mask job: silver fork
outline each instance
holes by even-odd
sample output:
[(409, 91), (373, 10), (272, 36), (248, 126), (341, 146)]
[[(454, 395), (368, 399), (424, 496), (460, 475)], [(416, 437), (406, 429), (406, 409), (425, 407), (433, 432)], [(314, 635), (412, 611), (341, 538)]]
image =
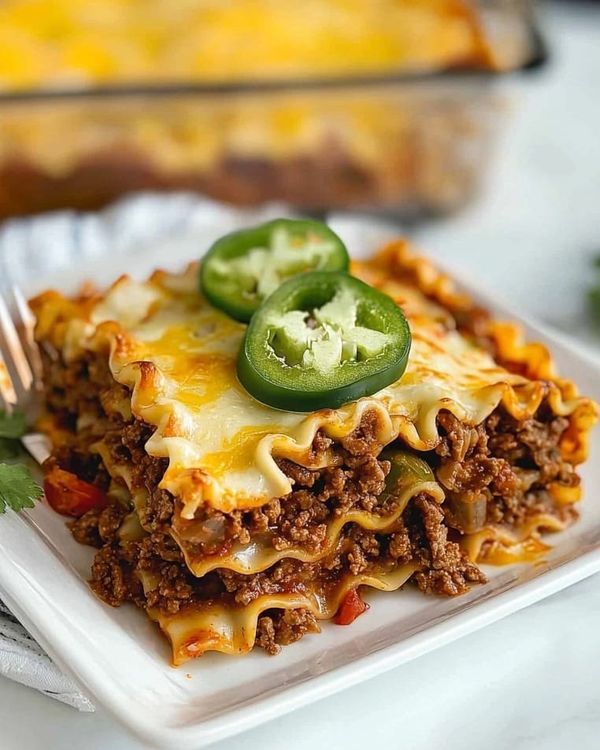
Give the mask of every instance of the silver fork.
[(21, 410), (27, 412), (33, 407), (41, 382), (41, 358), (33, 336), (34, 318), (21, 291), (14, 284), (7, 288), (7, 296), (0, 295), (0, 356), (5, 366), (8, 382), (3, 382), (4, 378), (0, 378), (0, 404), (6, 411), (11, 412), (17, 407)]
[[(36, 417), (39, 407), (39, 399), (42, 381), (42, 363), (39, 351), (34, 339), (34, 317), (22, 293), (14, 284), (6, 289), (6, 294), (0, 296), (0, 408), (10, 414), (16, 409), (24, 413), (30, 425)], [(48, 446), (45, 437), (37, 433), (29, 433), (21, 440), (29, 452), (39, 463), (48, 456)], [(6, 373), (1, 372), (3, 363)]]

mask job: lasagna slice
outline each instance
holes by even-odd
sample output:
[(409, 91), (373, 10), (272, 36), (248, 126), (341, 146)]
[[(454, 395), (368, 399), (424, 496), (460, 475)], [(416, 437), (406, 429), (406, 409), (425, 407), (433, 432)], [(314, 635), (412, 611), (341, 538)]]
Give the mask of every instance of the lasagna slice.
[(392, 592), (409, 583), (427, 594), (454, 596), (487, 579), (479, 565), (532, 561), (547, 549), (542, 533), (562, 530), (576, 519), (581, 489), (576, 466), (586, 458), (588, 433), (596, 418), (596, 406), (555, 374), (549, 353), (542, 345), (525, 343), (517, 326), (495, 322), (403, 242), (396, 242), (368, 262), (353, 264), (352, 274), (386, 293), (401, 306), (411, 327), (412, 347), (404, 376), (381, 391), (341, 407), (306, 413), (280, 411), (255, 401), (237, 381), (235, 361), (246, 327), (209, 305), (198, 292), (196, 265), (177, 275), (159, 271), (143, 284), (123, 276), (104, 294), (87, 293), (71, 300), (49, 291), (32, 301), (45, 368), (45, 413), (40, 422), (55, 447), (46, 467), (49, 477), (76, 477), (73, 534), (78, 541), (98, 548), (90, 575), (93, 591), (110, 605), (133, 602), (155, 620), (171, 642), (175, 665), (210, 650), (242, 655), (258, 645), (270, 653), (318, 628), (323, 619), (348, 624), (367, 607), (359, 596), (368, 587)]

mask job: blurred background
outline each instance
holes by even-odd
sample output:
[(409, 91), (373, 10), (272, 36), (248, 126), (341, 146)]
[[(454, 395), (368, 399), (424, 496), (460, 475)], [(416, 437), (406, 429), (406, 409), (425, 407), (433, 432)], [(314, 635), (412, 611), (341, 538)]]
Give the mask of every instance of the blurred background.
[(127, 192), (140, 189), (193, 190), (238, 205), (256, 205), (275, 198), (314, 212), (336, 207), (386, 210), (406, 218), (458, 210), (478, 192), (508, 108), (498, 90), (509, 78), (545, 64), (546, 48), (529, 0), (304, 0), (300, 5), (292, 0), (179, 0), (3, 0), (0, 9), (0, 218), (73, 206), (93, 210)]
[(187, 191), (240, 207), (257, 207), (276, 201), (318, 216), (340, 210), (382, 215), (411, 233), (429, 253), (452, 261), (518, 305), (551, 323), (597, 344), (600, 315), (600, 222), (596, 196), (600, 175), (600, 8), (599, 2), (507, 0), (227, 0), (0, 0), (0, 222), (9, 228), (16, 219), (59, 210), (94, 211), (139, 191)]
[[(333, 209), (374, 212), (401, 223), (430, 251), (469, 267), (513, 301), (546, 320), (597, 343), (594, 316), (600, 320), (600, 293), (593, 266), (600, 247), (596, 194), (600, 166), (600, 2), (508, 0), (271, 0), (0, 0), (0, 221), (62, 209), (95, 210), (136, 191), (189, 191), (245, 208), (281, 200), (300, 210), (321, 215)], [(561, 305), (547, 305), (560, 286)]]

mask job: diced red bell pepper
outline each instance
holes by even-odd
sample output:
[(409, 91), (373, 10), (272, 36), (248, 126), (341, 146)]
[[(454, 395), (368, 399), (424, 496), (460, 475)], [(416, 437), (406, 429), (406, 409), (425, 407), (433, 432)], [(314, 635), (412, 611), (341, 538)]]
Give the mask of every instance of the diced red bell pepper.
[(96, 486), (78, 478), (75, 474), (54, 466), (46, 475), (44, 479), (44, 492), (49, 505), (57, 512), (65, 516), (79, 517), (92, 509), (105, 507), (108, 501), (105, 493)]
[(359, 594), (357, 589), (352, 589), (347, 592), (342, 601), (334, 618), (334, 622), (339, 625), (349, 625), (359, 616), (365, 612), (370, 607), (367, 603), (363, 601)]

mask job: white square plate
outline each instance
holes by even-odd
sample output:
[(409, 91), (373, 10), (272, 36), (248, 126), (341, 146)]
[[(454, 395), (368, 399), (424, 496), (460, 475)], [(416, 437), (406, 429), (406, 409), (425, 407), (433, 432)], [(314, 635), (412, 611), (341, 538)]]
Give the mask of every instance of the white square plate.
[[(73, 541), (62, 519), (41, 503), (30, 512), (0, 516), (0, 587), (2, 597), (61, 667), (71, 674), (83, 689), (137, 735), (156, 746), (181, 749), (202, 747), (369, 678), (485, 626), (600, 570), (600, 501), (590, 493), (600, 485), (600, 434), (594, 435), (592, 455), (582, 472), (586, 489), (580, 522), (566, 532), (551, 537), (552, 551), (541, 564), (487, 569), (491, 581), (455, 599), (427, 597), (410, 589), (393, 593), (368, 593), (371, 609), (348, 628), (324, 625), (321, 635), (307, 636), (272, 659), (260, 651), (239, 659), (211, 654), (177, 669), (169, 667), (169, 649), (155, 627), (133, 606), (111, 609), (96, 599), (86, 585), (93, 552)], [(13, 274), (31, 280), (31, 273), (21, 272), (15, 246), (21, 243), (28, 268), (60, 241), (65, 263), (73, 266), (65, 241), (84, 256), (96, 256), (91, 264), (79, 260), (76, 273), (64, 271), (53, 279), (46, 269), (26, 291), (53, 284), (71, 289), (76, 278), (108, 279), (134, 267), (139, 277), (156, 265), (175, 267), (201, 254), (213, 237), (253, 217), (204, 203), (193, 219), (169, 228), (167, 240), (159, 231), (135, 236), (107, 261), (104, 253), (113, 246), (115, 224), (123, 227), (123, 210), (84, 220), (62, 215), (11, 228), (19, 241), (11, 250)], [(530, 338), (549, 344), (562, 373), (577, 382), (582, 392), (600, 400), (600, 365), (560, 336), (524, 320)], [(339, 219), (335, 226), (354, 249), (370, 252), (388, 230), (355, 220)], [(501, 317), (520, 317), (467, 284), (461, 286)], [(134, 204), (137, 218), (145, 214)]]

